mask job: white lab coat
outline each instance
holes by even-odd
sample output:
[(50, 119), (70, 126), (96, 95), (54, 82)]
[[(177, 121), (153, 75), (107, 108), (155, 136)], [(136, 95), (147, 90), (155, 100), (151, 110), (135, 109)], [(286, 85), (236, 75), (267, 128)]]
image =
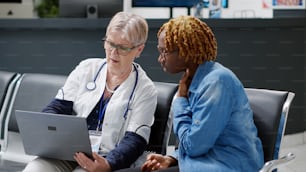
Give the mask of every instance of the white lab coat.
[[(138, 82), (132, 98), (130, 104), (126, 119), (123, 117), (136, 80), (136, 71), (134, 70), (124, 82), (120, 85), (112, 96), (109, 102), (106, 110), (102, 127), (101, 144), (100, 146), (102, 154), (106, 154), (110, 151), (115, 148), (115, 147), (123, 137), (125, 132), (128, 131), (135, 132), (144, 138), (148, 142), (152, 125), (154, 121), (154, 114), (157, 102), (157, 92), (153, 83), (147, 76), (144, 70), (138, 65), (138, 64), (134, 64), (137, 66), (138, 76)], [(73, 109), (78, 116), (86, 118), (97, 104), (101, 97), (104, 91), (106, 79), (106, 74), (107, 64), (105, 59), (92, 58), (82, 61), (69, 75), (65, 84), (56, 96), (56, 98), (74, 102)], [(92, 82), (97, 74), (99, 69), (105, 62), (105, 64), (95, 80), (96, 88), (91, 91), (86, 88), (87, 83)]]

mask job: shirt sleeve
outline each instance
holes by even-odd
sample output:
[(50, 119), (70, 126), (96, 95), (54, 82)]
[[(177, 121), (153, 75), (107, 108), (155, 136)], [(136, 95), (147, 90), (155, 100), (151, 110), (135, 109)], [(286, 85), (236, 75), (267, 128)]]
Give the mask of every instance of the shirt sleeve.
[(106, 158), (110, 165), (113, 171), (121, 169), (130, 167), (132, 163), (134, 163), (138, 158), (143, 153), (145, 149), (147, 144), (145, 139), (139, 135), (133, 132), (126, 132), (124, 137), (115, 149), (114, 149), (107, 154)]
[(58, 99), (54, 99), (41, 111), (43, 112), (59, 114), (63, 114), (72, 115), (73, 111), (73, 102), (71, 101), (62, 100)]
[(225, 84), (222, 83), (222, 81), (216, 81), (211, 83), (207, 84), (200, 89), (195, 92), (190, 92), (192, 100), (188, 100), (187, 98), (183, 97), (178, 97), (174, 100), (173, 104), (174, 120), (173, 122), (174, 132), (178, 137), (180, 141), (179, 150), (183, 151), (190, 156), (196, 156), (207, 153), (213, 146), (223, 130), (229, 119), (232, 108), (232, 99), (230, 91)]

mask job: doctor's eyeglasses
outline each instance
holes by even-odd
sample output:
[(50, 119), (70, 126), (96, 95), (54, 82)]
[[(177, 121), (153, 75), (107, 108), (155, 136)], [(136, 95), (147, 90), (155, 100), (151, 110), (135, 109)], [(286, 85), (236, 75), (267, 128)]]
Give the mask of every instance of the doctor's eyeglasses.
[(130, 47), (126, 47), (122, 45), (118, 45), (112, 42), (107, 40), (105, 38), (101, 40), (104, 41), (104, 48), (107, 50), (111, 51), (115, 49), (116, 49), (118, 54), (124, 56), (128, 55), (131, 51), (137, 47), (138, 46)]

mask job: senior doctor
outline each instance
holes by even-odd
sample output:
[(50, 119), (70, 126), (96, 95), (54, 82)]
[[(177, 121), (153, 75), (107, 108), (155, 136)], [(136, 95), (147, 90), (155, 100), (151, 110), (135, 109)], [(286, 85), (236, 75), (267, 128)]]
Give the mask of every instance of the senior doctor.
[(157, 102), (157, 92), (152, 81), (146, 74), (139, 64), (134, 63), (135, 58), (140, 56), (144, 48), (148, 35), (148, 26), (145, 19), (137, 15), (123, 12), (118, 12), (111, 20), (107, 28), (105, 37), (103, 40), (103, 45), (106, 55), (106, 59), (87, 59), (82, 61), (69, 75), (64, 85), (58, 92), (55, 98), (43, 111), (61, 114), (75, 115), (86, 118), (93, 150), (93, 159), (88, 158), (84, 153), (79, 152), (75, 154), (75, 158), (76, 162), (50, 159), (39, 157), (30, 162), (24, 170), (33, 172), (38, 171), (52, 172), (82, 171), (114, 171), (120, 169), (129, 167), (143, 156), (144, 151), (149, 140), (150, 133), (154, 118), (154, 114)]

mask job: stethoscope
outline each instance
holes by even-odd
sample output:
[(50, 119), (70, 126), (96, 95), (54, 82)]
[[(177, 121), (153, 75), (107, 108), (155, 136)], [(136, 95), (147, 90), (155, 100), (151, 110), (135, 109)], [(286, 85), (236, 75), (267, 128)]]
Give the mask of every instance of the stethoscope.
[(86, 87), (88, 91), (92, 91), (95, 90), (96, 86), (96, 80), (105, 64), (107, 63), (105, 61), (100, 67), (93, 80), (93, 81), (88, 82), (86, 85)]
[[(125, 119), (126, 119), (127, 113), (129, 109), (130, 104), (136, 88), (138, 81), (138, 74), (139, 76), (138, 71), (136, 66), (133, 62), (133, 66), (134, 68), (136, 73), (136, 77), (134, 85), (131, 93), (129, 99), (126, 109), (123, 116), (124, 118)], [(100, 73), (103, 67), (105, 66), (106, 62), (104, 62), (100, 67), (95, 76), (94, 79), (86, 84), (86, 87), (88, 91), (92, 91), (96, 89), (96, 80)]]

